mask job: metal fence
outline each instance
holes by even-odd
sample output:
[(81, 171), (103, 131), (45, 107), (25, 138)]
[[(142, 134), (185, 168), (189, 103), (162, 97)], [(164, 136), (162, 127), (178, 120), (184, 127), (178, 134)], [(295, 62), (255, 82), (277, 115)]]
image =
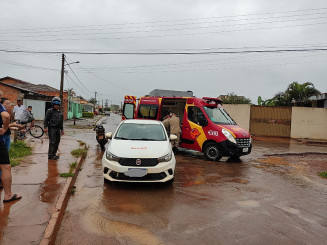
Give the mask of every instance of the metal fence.
[(278, 107), (260, 106), (256, 106), (252, 105), (250, 115), (250, 130), (251, 134), (256, 135), (266, 136), (291, 137), (291, 129), (292, 107)]

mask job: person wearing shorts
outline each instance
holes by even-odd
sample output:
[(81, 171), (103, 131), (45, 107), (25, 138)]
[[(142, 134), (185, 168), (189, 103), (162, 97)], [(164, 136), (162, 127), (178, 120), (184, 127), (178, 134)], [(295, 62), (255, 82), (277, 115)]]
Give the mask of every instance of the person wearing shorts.
[(4, 192), (4, 198), (3, 202), (5, 203), (21, 199), (23, 197), (18, 195), (11, 192), (12, 179), (11, 168), (8, 150), (7, 149), (4, 143), (2, 138), (3, 134), (7, 131), (9, 125), (10, 117), (9, 113), (8, 113), (2, 105), (0, 105), (0, 126), (1, 124), (0, 133), (0, 169), (2, 172), (2, 176), (1, 176)]

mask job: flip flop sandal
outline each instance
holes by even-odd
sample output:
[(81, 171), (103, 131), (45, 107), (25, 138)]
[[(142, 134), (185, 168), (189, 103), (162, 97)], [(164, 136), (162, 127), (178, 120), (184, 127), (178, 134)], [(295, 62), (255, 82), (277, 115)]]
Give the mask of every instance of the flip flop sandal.
[(5, 200), (3, 200), (3, 203), (11, 202), (12, 201), (19, 200), (23, 197), (18, 197), (17, 194), (14, 194), (11, 199)]

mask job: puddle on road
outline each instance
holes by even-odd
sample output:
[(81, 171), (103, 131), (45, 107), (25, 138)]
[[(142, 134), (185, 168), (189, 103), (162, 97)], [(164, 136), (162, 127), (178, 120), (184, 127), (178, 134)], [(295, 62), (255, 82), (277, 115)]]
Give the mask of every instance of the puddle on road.
[(143, 244), (164, 244), (161, 238), (152, 233), (147, 229), (143, 227), (133, 224), (124, 222), (116, 221), (111, 220), (96, 211), (89, 211), (81, 218), (82, 226), (84, 227), (85, 231), (95, 233), (101, 235), (112, 236), (116, 239), (122, 243)]
[(237, 202), (238, 205), (242, 207), (249, 208), (253, 208), (260, 207), (260, 205), (258, 201), (252, 200), (247, 200), (245, 201), (241, 201)]

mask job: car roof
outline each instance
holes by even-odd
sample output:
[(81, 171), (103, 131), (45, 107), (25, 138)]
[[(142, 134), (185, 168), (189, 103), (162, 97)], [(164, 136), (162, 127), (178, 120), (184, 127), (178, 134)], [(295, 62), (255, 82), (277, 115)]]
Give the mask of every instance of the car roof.
[(156, 125), (161, 124), (160, 121), (153, 120), (137, 119), (127, 119), (123, 121), (123, 123), (138, 124), (149, 124)]

